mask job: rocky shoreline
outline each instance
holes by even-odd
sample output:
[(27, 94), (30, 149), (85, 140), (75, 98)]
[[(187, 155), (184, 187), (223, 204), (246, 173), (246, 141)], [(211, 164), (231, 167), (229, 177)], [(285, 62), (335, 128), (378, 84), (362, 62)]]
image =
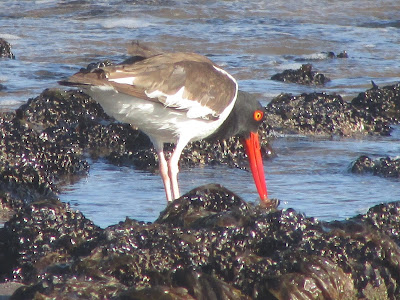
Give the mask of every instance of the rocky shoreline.
[[(287, 299), (294, 295), (304, 297), (330, 297), (334, 299), (356, 299), (360, 297), (386, 299), (395, 299), (400, 291), (398, 270), (400, 262), (399, 233), (399, 202), (378, 205), (346, 222), (323, 223), (291, 210), (267, 210), (247, 203), (221, 186), (215, 185), (200, 187), (183, 196), (163, 211), (157, 221), (147, 224), (128, 219), (124, 222), (102, 229), (57, 198), (57, 185), (69, 176), (85, 174), (89, 166), (83, 157), (84, 152), (94, 157), (103, 156), (115, 164), (129, 163), (146, 170), (155, 170), (157, 163), (150, 143), (144, 135), (128, 126), (116, 123), (89, 97), (77, 91), (46, 90), (39, 96), (30, 100), (13, 113), (2, 113), (0, 120), (0, 154), (2, 158), (0, 169), (0, 184), (2, 211), (11, 211), (12, 216), (0, 230), (1, 280), (25, 283), (14, 294), (12, 299), (24, 299), (37, 297), (76, 298), (98, 297), (124, 299), (158, 298), (168, 293), (168, 299), (266, 299)], [(400, 84), (381, 88), (376, 87), (361, 94), (352, 103), (345, 103), (338, 95), (308, 94), (297, 96), (282, 95), (276, 98), (266, 107), (267, 120), (259, 130), (263, 137), (262, 146), (266, 154), (272, 151), (268, 140), (275, 132), (328, 135), (390, 134), (391, 125), (398, 123), (399, 98), (395, 98)], [(188, 166), (200, 164), (228, 164), (234, 167), (245, 167), (242, 147), (235, 138), (227, 141), (204, 141), (191, 144), (183, 154), (181, 164)], [(392, 108), (386, 110), (370, 109), (381, 105)], [(387, 169), (380, 167), (375, 173), (383, 172)]]
[[(101, 107), (86, 95), (78, 91), (44, 90), (38, 97), (31, 99), (14, 112), (0, 113), (0, 210), (7, 220), (0, 230), (0, 282), (17, 282), (25, 284), (14, 292), (11, 299), (230, 299), (400, 299), (400, 202), (381, 204), (370, 208), (368, 212), (345, 221), (321, 222), (292, 210), (268, 209), (250, 204), (223, 187), (215, 184), (199, 187), (184, 195), (168, 206), (152, 224), (128, 219), (103, 230), (83, 215), (58, 199), (58, 186), (71, 177), (85, 175), (90, 166), (84, 156), (104, 157), (113, 164), (130, 164), (139, 169), (154, 171), (157, 167), (157, 160), (148, 137), (127, 125), (117, 123), (103, 112)], [(274, 152), (269, 141), (277, 134), (296, 134), (328, 136), (390, 135), (393, 126), (400, 122), (400, 83), (380, 88), (375, 85), (347, 103), (340, 96), (321, 93), (294, 95), (283, 94), (273, 99), (265, 109), (267, 117), (259, 130), (263, 151), (267, 156)], [(226, 164), (233, 167), (246, 168), (244, 152), (236, 137), (228, 140), (195, 142), (189, 145), (182, 155), (181, 166), (193, 166), (201, 164)], [(361, 157), (352, 163), (354, 173), (371, 172), (382, 177), (399, 177), (400, 164), (398, 158), (383, 158), (375, 160), (368, 157)]]

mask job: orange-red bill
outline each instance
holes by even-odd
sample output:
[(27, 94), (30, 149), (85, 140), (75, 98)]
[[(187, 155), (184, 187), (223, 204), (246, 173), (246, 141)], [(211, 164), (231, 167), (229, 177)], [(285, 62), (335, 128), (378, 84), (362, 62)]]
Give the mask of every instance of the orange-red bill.
[(265, 178), (262, 158), (261, 151), (258, 134), (251, 132), (250, 137), (242, 140), (247, 155), (249, 160), (250, 164), (251, 171), (255, 182), (256, 187), (262, 202), (269, 202), (268, 196)]

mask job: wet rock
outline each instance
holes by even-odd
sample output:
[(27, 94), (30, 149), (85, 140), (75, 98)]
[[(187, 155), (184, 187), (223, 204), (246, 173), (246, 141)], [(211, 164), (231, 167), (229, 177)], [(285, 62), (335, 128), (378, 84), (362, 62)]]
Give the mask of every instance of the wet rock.
[(101, 236), (102, 231), (89, 220), (84, 217), (81, 213), (73, 210), (68, 205), (57, 200), (37, 202), (26, 206), (17, 212), (5, 225), (2, 231), (0, 244), (7, 245), (3, 249), (8, 253), (1, 265), (9, 268), (2, 268), (0, 275), (6, 278), (26, 282), (30, 282), (35, 279), (38, 274), (44, 275), (48, 272), (47, 267), (56, 263), (66, 263), (70, 260), (72, 256), (87, 255), (90, 251), (94, 244)]
[[(299, 265), (299, 272), (290, 273), (283, 275), (277, 280), (270, 280), (268, 284), (274, 286), (270, 291), (276, 299), (291, 299), (295, 297), (299, 299), (356, 299), (357, 297), (354, 288), (354, 283), (350, 275), (345, 273), (339, 266), (329, 259), (313, 256), (303, 258)], [(322, 289), (318, 287), (324, 287)]]
[[(317, 61), (322, 60), (328, 59), (343, 58), (348, 58), (348, 54), (347, 51), (343, 51), (338, 54), (334, 54), (336, 53), (332, 51), (326, 51), (328, 52), (323, 52), (315, 54), (307, 55), (303, 55), (302, 57), (294, 58), (294, 61), (301, 62)], [(293, 59), (293, 57), (288, 57), (288, 59)]]
[(236, 226), (242, 223), (241, 218), (245, 212), (252, 209), (250, 205), (241, 199), (241, 198), (225, 188), (217, 184), (211, 184), (195, 188), (189, 193), (176, 200), (163, 211), (155, 222), (159, 224), (165, 224), (188, 228), (211, 227), (225, 227)]
[[(63, 92), (59, 90), (48, 90), (35, 98), (31, 98), (14, 113), (1, 113), (0, 118), (0, 202), (3, 209), (18, 209), (37, 200), (47, 199), (56, 199), (57, 188), (55, 183), (66, 181), (75, 176), (81, 176), (85, 174), (89, 166), (82, 156), (89, 154), (94, 158), (104, 157), (114, 164), (121, 164), (133, 165), (139, 169), (153, 171), (158, 168), (157, 158), (151, 142), (144, 134), (128, 125), (119, 123), (105, 114), (101, 106), (86, 95), (78, 91)], [(185, 149), (180, 162), (181, 167), (203, 164), (228, 164), (234, 167), (246, 168), (247, 162), (243, 148), (238, 138), (232, 138), (225, 141), (203, 141), (192, 143)], [(261, 143), (265, 153), (268, 154), (268, 142), (265, 136), (268, 127), (262, 127), (259, 132), (264, 136)], [(174, 146), (166, 145), (168, 157), (172, 151)]]
[(1, 57), (15, 59), (15, 57), (14, 55), (11, 51), (11, 47), (9, 43), (5, 40), (1, 38), (0, 39), (0, 59)]
[(389, 203), (383, 203), (370, 208), (366, 214), (356, 216), (353, 218), (357, 221), (361, 221), (375, 227), (380, 231), (384, 233), (395, 241), (400, 246), (400, 202), (391, 202)]
[(67, 276), (65, 268), (53, 268), (52, 276), (46, 276), (45, 279), (33, 285), (22, 287), (15, 291), (11, 298), (15, 300), (36, 299), (112, 299), (127, 288), (112, 277), (106, 277), (96, 280), (82, 276)]
[(335, 57), (340, 58), (348, 58), (348, 55), (347, 51), (344, 51), (340, 53)]
[(361, 93), (349, 103), (343, 100), (340, 95), (330, 95), (323, 93), (317, 93), (303, 94), (296, 96), (288, 94), (282, 94), (273, 99), (266, 107), (266, 123), (270, 125), (273, 131), (285, 134), (298, 133), (308, 135), (337, 135), (346, 136), (364, 134), (390, 135), (392, 129), (391, 125), (399, 123), (400, 109), (400, 84), (396, 84), (380, 88), (375, 85), (370, 89), (365, 92)]
[(347, 51), (344, 51), (336, 55), (334, 52), (330, 51), (331, 52), (327, 52), (327, 57), (330, 58), (348, 58), (348, 54)]
[(400, 158), (395, 158), (387, 157), (375, 159), (372, 159), (367, 156), (361, 156), (352, 164), (351, 171), (354, 173), (360, 174), (367, 173), (371, 173), (378, 176), (387, 177), (400, 178)]
[[(82, 219), (84, 226), (73, 226), (59, 232), (60, 222), (48, 229), (50, 219), (61, 220), (67, 224), (80, 224), (73, 218), (67, 219), (69, 207), (45, 209), (42, 213), (43, 222), (22, 222), (40, 214), (38, 207), (28, 209), (8, 223), (6, 229), (13, 237), (9, 241), (20, 241), (17, 247), (9, 247), (12, 255), (18, 249), (27, 249), (16, 256), (23, 265), (31, 265), (31, 276), (24, 278), (32, 284), (15, 292), (15, 299), (24, 299), (35, 292), (48, 297), (60, 298), (111, 297), (126, 299), (130, 297), (158, 297), (167, 291), (169, 299), (290, 299), (295, 297), (303, 299), (327, 298), (334, 299), (395, 299), (400, 291), (400, 247), (392, 238), (398, 235), (399, 206), (397, 202), (371, 208), (368, 213), (343, 222), (322, 223), (291, 210), (270, 210), (244, 203), (233, 194), (217, 186), (206, 186), (190, 192), (170, 205), (166, 210), (177, 210), (176, 219), (170, 214), (163, 213), (158, 222), (148, 224), (128, 219), (119, 224), (100, 231)], [(210, 215), (226, 214), (230, 213), (239, 218), (227, 225), (198, 221), (210, 219)], [(196, 223), (182, 224), (183, 206), (192, 211), (205, 211), (196, 217)], [(24, 223), (22, 231), (12, 229)], [(48, 235), (62, 239), (48, 239)], [(72, 238), (77, 244), (70, 243)]]
[(31, 128), (14, 114), (9, 114), (0, 114), (0, 191), (2, 208), (22, 208), (25, 204), (43, 198), (54, 198), (54, 193), (57, 189), (54, 184), (54, 180), (61, 176), (72, 173), (78, 173), (86, 170), (87, 166), (76, 154), (70, 146), (61, 148), (57, 145), (51, 142), (43, 135), (39, 132)]
[[(128, 125), (115, 122), (112, 118), (106, 115), (100, 105), (84, 94), (76, 91), (62, 92), (58, 90), (45, 90), (38, 98), (31, 99), (17, 110), (17, 115), (31, 126), (42, 131), (47, 138), (59, 145), (74, 145), (78, 151), (89, 151), (92, 155), (106, 157), (112, 162), (118, 164), (134, 164), (138, 169), (157, 170), (157, 158), (150, 140), (144, 134)], [(245, 168), (247, 161), (243, 148), (237, 137), (224, 141), (202, 141), (191, 143), (184, 149), (180, 162), (181, 167), (203, 164), (226, 164), (237, 167)], [(266, 138), (269, 129), (266, 125), (259, 130), (263, 138), (261, 145), (266, 155), (270, 152), (268, 142)], [(170, 155), (173, 149), (173, 145), (166, 145), (166, 157)]]
[(398, 124), (400, 121), (400, 83), (393, 85), (385, 86), (380, 88), (372, 82), (373, 86), (372, 88), (366, 91), (361, 93), (351, 101), (352, 106), (356, 109), (365, 114), (365, 118), (376, 119), (382, 119), (389, 123), (394, 124)]
[(178, 288), (173, 288), (163, 285), (159, 285), (143, 289), (131, 289), (119, 295), (118, 299), (183, 299), (226, 299), (239, 300), (252, 299), (248, 296), (244, 295), (237, 289), (230, 285), (207, 274), (186, 270), (178, 270), (172, 277), (172, 284)]
[(308, 135), (334, 135), (347, 136), (359, 134), (372, 134), (389, 135), (391, 130), (390, 125), (385, 118), (378, 116), (373, 116), (368, 112), (368, 108), (356, 108), (350, 103), (345, 102), (340, 95), (330, 95), (323, 93), (310, 93), (297, 96), (293, 96), (289, 94), (282, 94), (272, 100), (266, 107), (266, 122), (272, 127), (274, 131), (282, 133), (298, 133)]
[[(45, 90), (41, 95), (33, 99), (31, 99), (17, 110), (17, 115), (30, 126), (40, 132), (45, 138), (61, 147), (70, 147), (76, 152), (80, 154), (88, 152), (94, 157), (106, 157), (109, 155), (114, 162), (121, 162), (139, 153), (138, 159), (132, 159), (134, 163), (138, 161), (141, 165), (145, 165), (141, 151), (148, 150), (151, 144), (147, 137), (127, 124), (116, 123), (113, 119), (106, 115), (100, 105), (88, 96), (78, 91), (63, 92), (59, 90)], [(154, 153), (152, 155), (151, 161), (154, 165)]]
[(304, 64), (297, 70), (286, 70), (281, 73), (276, 74), (271, 77), (271, 80), (274, 80), (295, 83), (308, 85), (312, 84), (319, 85), (323, 85), (331, 80), (324, 75), (320, 73), (312, 71), (312, 64)]

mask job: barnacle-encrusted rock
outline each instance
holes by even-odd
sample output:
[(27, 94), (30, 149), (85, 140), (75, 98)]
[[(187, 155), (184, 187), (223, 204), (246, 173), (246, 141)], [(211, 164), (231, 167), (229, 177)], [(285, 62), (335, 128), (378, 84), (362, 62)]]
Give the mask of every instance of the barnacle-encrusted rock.
[(383, 158), (372, 159), (367, 156), (360, 156), (357, 160), (352, 163), (351, 172), (360, 174), (365, 173), (372, 173), (372, 174), (384, 177), (389, 177), (400, 178), (400, 158), (383, 157)]
[[(31, 281), (40, 273), (45, 274), (48, 266), (55, 263), (64, 262), (68, 262), (72, 255), (77, 255), (88, 254), (94, 241), (100, 238), (101, 230), (79, 212), (73, 210), (67, 205), (57, 200), (49, 201), (36, 202), (21, 209), (5, 224), (2, 237), (2, 242), (8, 246), (5, 249), (9, 255), (4, 259), (9, 269), (4, 268), (0, 274), (11, 279), (21, 280), (27, 282)], [(5, 262), (0, 265), (4, 266)]]
[(282, 81), (287, 82), (303, 84), (309, 85), (312, 84), (319, 85), (323, 85), (331, 80), (321, 73), (312, 71), (312, 64), (304, 64), (297, 70), (286, 70), (281, 73), (276, 74), (271, 77), (272, 80)]
[[(87, 169), (87, 163), (80, 158), (84, 151), (94, 156), (104, 156), (116, 163), (134, 163), (150, 169), (156, 166), (155, 156), (148, 138), (128, 125), (117, 123), (106, 115), (98, 104), (80, 92), (61, 92), (57, 90), (46, 90), (39, 97), (30, 100), (15, 113), (0, 115), (0, 197), (3, 205), (15, 207), (15, 213), (0, 231), (0, 279), (21, 280), (27, 285), (14, 292), (14, 299), (51, 298), (62, 299), (115, 298), (119, 299), (159, 297), (164, 296), (168, 299), (272, 299), (309, 298), (354, 299), (396, 299), (400, 293), (399, 202), (384, 204), (372, 208), (365, 214), (346, 221), (326, 223), (304, 216), (291, 209), (282, 210), (268, 209), (248, 203), (219, 185), (209, 185), (195, 189), (170, 204), (153, 224), (128, 220), (102, 230), (81, 214), (57, 200), (55, 182), (66, 176), (83, 172)], [(356, 132), (383, 132), (389, 122), (394, 122), (394, 117), (381, 111), (368, 120), (368, 110), (355, 109), (339, 97), (322, 94), (310, 94), (297, 97), (282, 96), (282, 103), (273, 101), (268, 116), (273, 124), (288, 128), (294, 132), (347, 135)], [(225, 163), (240, 166), (244, 157), (237, 138), (226, 141), (192, 143), (183, 156), (182, 164)], [(266, 138), (270, 123), (264, 123), (260, 128), (263, 138), (263, 145), (268, 152)]]
[(383, 203), (370, 208), (366, 214), (355, 216), (354, 220), (363, 222), (367, 224), (371, 225), (375, 227), (380, 231), (384, 233), (395, 241), (400, 246), (400, 202), (391, 202), (389, 203)]
[[(113, 162), (118, 164), (131, 163), (141, 169), (156, 170), (157, 164), (155, 152), (149, 139), (141, 132), (132, 128), (127, 124), (116, 123), (113, 119), (106, 115), (100, 105), (83, 93), (74, 91), (64, 92), (57, 90), (45, 90), (39, 97), (31, 99), (17, 110), (17, 116), (26, 122), (30, 126), (40, 131), (43, 136), (59, 145), (72, 145), (80, 151), (85, 150), (96, 156), (106, 156)], [(202, 141), (191, 143), (185, 149), (181, 157), (180, 165), (183, 167), (201, 164), (226, 164), (243, 168), (245, 159), (244, 151), (238, 138), (232, 138), (225, 141)], [(268, 142), (265, 137), (268, 133), (268, 126), (260, 128), (263, 137), (261, 144), (266, 155), (270, 152)], [(173, 150), (172, 145), (166, 145), (167, 155)]]
[[(327, 298), (334, 299), (357, 299), (362, 298), (395, 299), (400, 292), (400, 249), (397, 243), (399, 234), (398, 220), (399, 216), (398, 202), (372, 207), (368, 213), (343, 222), (322, 223), (291, 210), (271, 210), (245, 203), (239, 198), (222, 187), (214, 185), (195, 189), (169, 205), (155, 223), (138, 222), (130, 219), (102, 230), (94, 226), (83, 218), (72, 218), (70, 208), (62, 206), (46, 207), (43, 211), (34, 206), (8, 222), (5, 229), (10, 238), (1, 242), (10, 249), (9, 254), (28, 268), (21, 268), (19, 274), (25, 274), (24, 281), (32, 284), (15, 292), (15, 299), (23, 299), (35, 291), (46, 297), (84, 299), (89, 294), (98, 297), (120, 297), (124, 299), (146, 295), (157, 297), (163, 293), (171, 293), (171, 299), (289, 299), (295, 297), (303, 299)], [(40, 215), (45, 221), (31, 223), (32, 218)], [(65, 230), (58, 227), (62, 223), (67, 224)], [(51, 227), (50, 219), (57, 221)], [(95, 289), (104, 283), (104, 289)], [(186, 216), (183, 208), (189, 209)]]
[(388, 123), (395, 124), (400, 122), (400, 83), (379, 88), (378, 86), (373, 83), (373, 87), (366, 91), (361, 93), (351, 101), (352, 106), (356, 109), (365, 114), (365, 118), (369, 118), (372, 120), (381, 119), (381, 118), (388, 122)]
[(266, 122), (271, 126), (274, 131), (282, 133), (297, 133), (309, 135), (341, 135), (346, 136), (364, 134), (368, 134), (389, 135), (392, 129), (390, 125), (399, 123), (400, 109), (400, 84), (380, 88), (375, 85), (370, 89), (365, 92), (361, 93), (349, 103), (343, 100), (340, 95), (329, 95), (325, 93), (317, 93), (303, 94), (296, 96), (289, 94), (282, 94), (271, 100), (266, 109)]
[(0, 198), (3, 208), (14, 208), (21, 207), (26, 203), (45, 197), (50, 197), (56, 189), (53, 182), (61, 176), (73, 173), (77, 174), (86, 170), (88, 166), (86, 162), (82, 161), (72, 147), (68, 145), (61, 147), (47, 139), (41, 132), (31, 128), (27, 123), (17, 117), (13, 114), (2, 114), (0, 117), (0, 188)]
[(222, 227), (228, 227), (231, 225), (237, 225), (240, 220), (236, 219), (232, 212), (237, 212), (239, 217), (246, 211), (250, 209), (251, 206), (239, 197), (220, 185), (211, 184), (194, 189), (189, 193), (176, 200), (163, 211), (155, 223), (189, 228), (217, 226)]
[(345, 102), (340, 95), (330, 95), (323, 93), (310, 93), (297, 96), (293, 96), (289, 94), (282, 94), (272, 100), (266, 107), (266, 121), (275, 131), (283, 133), (297, 133), (309, 135), (333, 135), (331, 134), (346, 136), (358, 134), (373, 134), (388, 135), (391, 129), (386, 119), (380, 116), (372, 117), (368, 112), (368, 107), (365, 110), (353, 108), (352, 104)]
[(2, 38), (0, 38), (0, 58), (3, 57), (8, 58), (15, 59), (15, 57), (14, 55), (11, 51), (11, 47), (9, 43), (5, 40)]

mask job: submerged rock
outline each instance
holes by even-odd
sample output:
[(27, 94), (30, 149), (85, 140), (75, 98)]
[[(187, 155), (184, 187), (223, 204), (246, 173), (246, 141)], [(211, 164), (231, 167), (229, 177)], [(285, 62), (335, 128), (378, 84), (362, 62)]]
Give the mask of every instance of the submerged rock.
[(0, 58), (2, 57), (6, 58), (15, 59), (15, 57), (13, 53), (11, 51), (11, 47), (9, 43), (5, 40), (2, 38), (0, 38)]
[(375, 159), (372, 159), (367, 156), (361, 156), (352, 164), (351, 171), (354, 173), (362, 174), (365, 173), (371, 173), (374, 175), (378, 175), (384, 177), (389, 177), (400, 178), (400, 158), (395, 158), (387, 157)]
[[(294, 61), (302, 62), (311, 61), (315, 61), (328, 59), (343, 58), (348, 58), (348, 54), (346, 50), (345, 50), (336, 55), (335, 52), (331, 51), (316, 53), (317, 54), (304, 55), (300, 57), (294, 58)], [(293, 57), (288, 57), (291, 58)]]
[(271, 77), (271, 80), (274, 80), (294, 83), (310, 85), (311, 84), (319, 85), (323, 85), (331, 80), (321, 73), (312, 71), (312, 64), (304, 64), (297, 70), (286, 70), (281, 73), (276, 74)]

